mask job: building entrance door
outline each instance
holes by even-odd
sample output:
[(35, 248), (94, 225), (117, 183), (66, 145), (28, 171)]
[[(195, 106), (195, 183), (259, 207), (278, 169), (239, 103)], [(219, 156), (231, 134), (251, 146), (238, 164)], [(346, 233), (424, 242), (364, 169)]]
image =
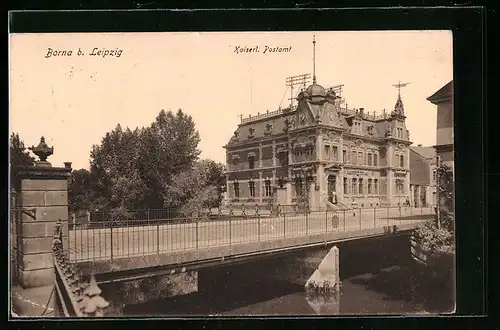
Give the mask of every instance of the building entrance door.
[(329, 175), (328, 178), (328, 183), (327, 187), (328, 195), (328, 201), (331, 203), (335, 204), (337, 203), (336, 188), (336, 176), (334, 175)]

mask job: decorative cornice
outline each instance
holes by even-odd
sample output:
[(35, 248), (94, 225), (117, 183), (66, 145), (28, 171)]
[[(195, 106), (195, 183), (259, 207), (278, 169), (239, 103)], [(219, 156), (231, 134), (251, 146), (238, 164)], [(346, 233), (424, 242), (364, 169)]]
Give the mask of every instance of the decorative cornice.
[(66, 179), (70, 177), (72, 169), (65, 167), (51, 167), (29, 166), (21, 166), (17, 168), (18, 174), (22, 179)]

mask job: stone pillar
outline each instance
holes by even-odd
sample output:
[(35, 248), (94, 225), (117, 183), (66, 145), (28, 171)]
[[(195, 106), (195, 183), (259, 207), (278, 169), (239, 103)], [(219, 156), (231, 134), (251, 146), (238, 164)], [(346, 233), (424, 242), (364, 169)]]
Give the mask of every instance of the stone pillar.
[(20, 226), (21, 227), (19, 252), (18, 257), (19, 277), (21, 285), (26, 288), (31, 287), (39, 287), (53, 284), (54, 278), (54, 271), (52, 245), (56, 222), (60, 219), (62, 226), (64, 250), (68, 248), (68, 179), (72, 170), (71, 163), (66, 163), (64, 167), (54, 167), (46, 161), (39, 161), (33, 166), (23, 167), (18, 171), (21, 182), (19, 197), (19, 206), (25, 209), (35, 209), (35, 219), (26, 214), (22, 214)]
[(343, 168), (338, 171), (337, 181), (338, 179), (339, 183), (339, 188), (336, 194), (337, 194), (337, 196), (338, 202), (342, 202), (344, 199), (344, 170)]
[(319, 202), (321, 206), (325, 206), (325, 201), (327, 198), (327, 178), (323, 164), (319, 164), (317, 167), (317, 172), (316, 174), (317, 180), (319, 187)]
[(263, 180), (262, 171), (259, 171), (259, 196), (258, 200), (260, 204), (262, 204), (264, 193), (264, 189), (265, 189)]
[(259, 157), (258, 162), (259, 162), (258, 164), (259, 168), (262, 168), (262, 163), (263, 159), (262, 154), (262, 143), (259, 143)]
[(319, 207), (318, 194), (319, 196), (318, 192), (320, 191), (316, 191), (315, 188), (317, 177), (314, 178), (314, 179), (309, 182), (309, 188), (308, 186), (309, 192), (309, 201), (310, 209), (311, 211), (315, 211), (318, 210)]
[(386, 185), (387, 189), (386, 194), (387, 192), (387, 199), (391, 206), (392, 205), (397, 204), (397, 202), (394, 203), (393, 197), (394, 191), (393, 186), (394, 188), (394, 175), (392, 170), (394, 153), (394, 147), (390, 144), (388, 144), (387, 149), (387, 171), (386, 176), (387, 180)]
[(409, 191), (409, 195), (410, 203), (412, 207), (415, 206), (414, 197), (414, 185), (410, 184)]
[(230, 183), (229, 176), (227, 173), (226, 178), (226, 189), (225, 198), (224, 203), (225, 201), (225, 207), (228, 207), (231, 202), (231, 188), (232, 188)]
[(286, 203), (287, 205), (291, 205), (292, 203), (292, 185), (291, 181), (289, 181), (285, 184), (286, 190)]

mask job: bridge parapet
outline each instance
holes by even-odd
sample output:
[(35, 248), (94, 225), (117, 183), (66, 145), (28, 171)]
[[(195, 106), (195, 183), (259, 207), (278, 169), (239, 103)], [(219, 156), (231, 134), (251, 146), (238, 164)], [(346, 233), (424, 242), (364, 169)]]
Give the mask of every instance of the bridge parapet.
[(62, 229), (62, 225), (59, 220), (56, 224), (56, 228), (52, 244), (53, 248), (55, 279), (55, 288), (60, 308), (60, 313), (68, 317), (94, 317), (103, 316), (105, 310), (110, 304), (101, 297), (101, 290), (98, 286), (94, 274), (85, 277), (79, 268), (75, 263), (70, 263), (69, 256), (63, 249)]

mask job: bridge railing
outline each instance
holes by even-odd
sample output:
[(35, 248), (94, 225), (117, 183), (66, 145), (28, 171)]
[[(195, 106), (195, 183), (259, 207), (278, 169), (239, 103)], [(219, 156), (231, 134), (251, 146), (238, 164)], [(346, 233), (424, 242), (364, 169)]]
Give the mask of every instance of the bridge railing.
[(69, 317), (94, 317), (103, 316), (106, 308), (110, 305), (101, 295), (101, 291), (96, 282), (94, 275), (84, 276), (77, 265), (70, 261), (68, 253), (63, 248), (62, 226), (59, 220), (56, 224), (56, 228), (52, 244), (53, 252), (54, 271), (55, 275), (54, 288), (57, 304), (56, 302), (57, 315)]
[(69, 257), (72, 262), (104, 260), (171, 253), (178, 251), (191, 250), (197, 251), (203, 249), (217, 247), (230, 247), (235, 244), (262, 242), (329, 233), (335, 231), (352, 231), (410, 223), (417, 223), (434, 216), (433, 208), (392, 207), (394, 208), (374, 208), (301, 212), (273, 212), (263, 215), (256, 209), (244, 210), (243, 215), (212, 218), (207, 214), (200, 214), (196, 216), (166, 220), (160, 219), (141, 219), (117, 221), (102, 221), (93, 223), (91, 227), (77, 224), (69, 228)]

